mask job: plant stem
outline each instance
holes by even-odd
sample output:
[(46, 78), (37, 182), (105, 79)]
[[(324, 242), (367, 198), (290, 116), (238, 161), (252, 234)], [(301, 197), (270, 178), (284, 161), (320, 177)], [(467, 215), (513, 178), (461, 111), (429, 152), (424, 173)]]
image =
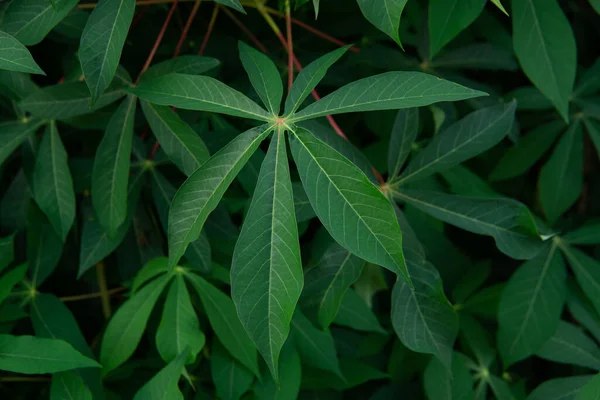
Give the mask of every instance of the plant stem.
[[(88, 293), (80, 295), (68, 296), (59, 297), (59, 300), (63, 302), (72, 302), (76, 301), (92, 299), (104, 296), (104, 292), (95, 292), (93, 293)], [(109, 296), (126, 291), (128, 289), (125, 287), (114, 288), (106, 291)]]
[(256, 37), (231, 11), (225, 7), (221, 9), (241, 30), (245, 33), (254, 44), (258, 48), (264, 53), (268, 53), (267, 49)]
[(288, 59), (288, 92), (290, 91), (293, 83), (294, 73), (294, 61), (293, 42), (292, 35), (291, 18), (291, 14), (289, 0), (286, 0), (285, 7), (286, 27)]
[(104, 268), (104, 264), (101, 260), (100, 262), (96, 264), (96, 268), (98, 284), (100, 290), (100, 294), (102, 306), (103, 313), (106, 320), (108, 320), (112, 314), (110, 302), (110, 296), (108, 293)]
[(181, 48), (186, 38), (192, 23), (196, 15), (202, 0), (196, 0), (188, 18), (183, 29), (173, 55), (174, 58), (178, 56), (181, 50)]
[(200, 48), (198, 55), (203, 55), (206, 46), (214, 28), (215, 23), (219, 12), (219, 8), (220, 8), (218, 4), (215, 4), (209, 25), (207, 29), (207, 33), (206, 33)]

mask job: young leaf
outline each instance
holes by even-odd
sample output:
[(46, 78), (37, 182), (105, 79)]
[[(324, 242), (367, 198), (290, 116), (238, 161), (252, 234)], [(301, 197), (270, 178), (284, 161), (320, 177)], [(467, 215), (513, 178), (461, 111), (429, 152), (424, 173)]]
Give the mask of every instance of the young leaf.
[(267, 126), (260, 126), (249, 130), (240, 135), (215, 154), (190, 176), (180, 188), (173, 199), (169, 212), (169, 266), (173, 269), (183, 255), (189, 243), (197, 239), (208, 216), (218, 204), (224, 193), (240, 170), (260, 144), (271, 131)]
[(428, 19), (429, 27), (429, 57), (434, 58), (441, 48), (449, 42), (462, 31), (474, 22), (481, 13), (487, 1), (488, 0), (431, 0), (429, 4), (429, 15)]
[(284, 114), (287, 116), (292, 115), (302, 104), (311, 92), (323, 78), (329, 68), (343, 55), (344, 55), (350, 46), (344, 46), (320, 57), (316, 60), (312, 62), (299, 73), (293, 83), (285, 102), (285, 109)]
[(189, 357), (186, 361), (186, 364), (194, 361), (197, 355), (204, 346), (205, 342), (205, 335), (200, 329), (199, 322), (193, 308), (189, 294), (182, 276), (178, 274), (173, 281), (167, 295), (164, 307), (161, 321), (156, 334), (156, 342), (157, 348), (162, 357), (167, 363), (173, 360), (187, 348)]
[(35, 45), (42, 41), (46, 36), (77, 4), (79, 0), (56, 0), (56, 8), (47, 0), (22, 0), (18, 1), (12, 1), (4, 7), (2, 18), (0, 20), (0, 30), (1, 30), (15, 37), (18, 41), (27, 46)]
[(315, 328), (307, 318), (297, 309), (292, 320), (292, 337), (303, 362), (311, 366), (332, 372), (343, 379), (338, 360), (335, 344), (331, 333), (327, 330), (323, 331)]
[(27, 48), (11, 35), (0, 30), (0, 69), (28, 73), (45, 75), (44, 71), (37, 65)]
[(228, 351), (234, 357), (257, 376), (260, 376), (256, 349), (252, 341), (245, 331), (241, 324), (236, 312), (235, 306), (231, 299), (199, 276), (190, 274), (186, 274), (185, 276), (196, 290), (201, 300), (211, 325), (216, 335)]
[(419, 131), (419, 108), (410, 108), (398, 111), (392, 130), (389, 146), (388, 155), (388, 169), (389, 181), (398, 176), (404, 164), (410, 153)]
[(434, 76), (418, 72), (388, 72), (359, 80), (342, 87), (318, 101), (308, 106), (293, 116), (290, 121), (296, 122), (328, 115), (351, 112), (380, 110), (397, 109), (424, 106), (443, 101), (457, 101), (486, 95), (486, 94)]
[(467, 364), (468, 359), (461, 354), (456, 352), (452, 354), (452, 362), (450, 368), (443, 364), (438, 359), (433, 358), (427, 366), (424, 373), (424, 383), (425, 389), (428, 399), (433, 400), (467, 400), (474, 399), (473, 388), (473, 382)]
[(212, 348), (210, 361), (211, 375), (216, 388), (217, 395), (224, 400), (237, 400), (241, 398), (243, 394), (249, 390), (254, 380), (254, 375), (228, 354), (222, 344), (218, 340), (214, 340)]
[(45, 213), (55, 230), (64, 241), (73, 223), (75, 215), (75, 194), (72, 179), (67, 160), (67, 153), (61, 141), (55, 122), (51, 121), (50, 125), (43, 137), (38, 151), (33, 178), (33, 196), (41, 210)]
[(132, 21), (136, 2), (132, 0), (100, 0), (92, 11), (81, 37), (80, 47), (78, 53), (84, 78), (91, 94), (91, 104), (95, 103), (97, 99), (101, 96), (111, 83), (120, 60), (121, 54), (130, 25)]
[(598, 370), (600, 370), (600, 349), (596, 343), (591, 339), (579, 328), (565, 321), (561, 321), (553, 336), (536, 352), (537, 356), (547, 360), (556, 362), (582, 366)]
[(141, 388), (135, 395), (134, 400), (152, 400), (175, 399), (183, 399), (183, 396), (178, 387), (178, 381), (183, 372), (185, 363), (189, 356), (189, 348), (188, 347)]
[(241, 93), (213, 78), (204, 76), (173, 73), (165, 76), (160, 76), (140, 82), (138, 86), (130, 91), (144, 100), (161, 105), (168, 105), (183, 109), (205, 111), (219, 113), (264, 121), (270, 121), (272, 117), (257, 104)]
[(594, 391), (590, 397), (578, 397), (579, 393), (583, 394), (588, 383), (592, 383), (595, 379), (592, 379), (592, 376), (570, 376), (572, 377), (551, 379), (544, 382), (537, 387), (527, 398), (527, 400), (561, 400), (566, 399), (581, 400), (594, 399), (595, 395)]
[(283, 86), (278, 69), (270, 58), (239, 40), (238, 45), (240, 58), (244, 67), (255, 90), (266, 107), (274, 116), (278, 116), (280, 112), (281, 102), (283, 94)]
[(471, 113), (439, 134), (435, 136), (426, 148), (415, 156), (397, 180), (399, 185), (420, 179), (458, 164), (483, 152), (497, 144), (510, 132), (515, 118), (516, 102), (507, 103), (481, 109)]
[(335, 240), (357, 256), (376, 264), (380, 265), (401, 276), (405, 281), (410, 281), (402, 251), (402, 235), (392, 207), (389, 201), (354, 164), (303, 128), (299, 128), (295, 131), (291, 141), (293, 156), (306, 192), (317, 215)]
[(355, 330), (367, 332), (374, 332), (383, 334), (387, 333), (381, 326), (376, 316), (362, 298), (353, 289), (349, 289), (345, 294), (340, 305), (339, 311), (334, 319), (334, 323), (338, 325), (349, 327)]
[(136, 102), (136, 96), (129, 96), (122, 103), (112, 116), (107, 127), (101, 142), (96, 152), (92, 177), (92, 203), (100, 224), (110, 237), (114, 237), (127, 216), (127, 199), (129, 172)]
[(0, 238), (0, 272), (2, 272), (5, 268), (11, 264), (14, 259), (14, 239), (15, 237), (14, 234), (12, 235)]
[(512, 258), (521, 259), (529, 259), (535, 256), (541, 250), (543, 243), (539, 238), (534, 220), (528, 210), (523, 204), (511, 199), (503, 198), (490, 198), (459, 196), (429, 191), (402, 189), (402, 192), (393, 192), (397, 199), (403, 200), (434, 217), (474, 233), (493, 237), (499, 250)]
[(393, 288), (391, 318), (394, 329), (404, 345), (411, 350), (423, 353), (432, 354), (440, 360), (446, 367), (450, 367), (452, 355), (452, 348), (458, 332), (458, 316), (444, 294), (441, 280), (439, 274), (431, 264), (425, 261), (419, 263), (408, 260), (408, 268), (415, 288), (412, 288), (402, 280), (398, 280)]
[(566, 283), (566, 270), (561, 256), (557, 251), (557, 247), (554, 243), (549, 249), (541, 253), (536, 257), (524, 263), (511, 277), (502, 294), (498, 314), (499, 328), (498, 339), (498, 346), (503, 360), (506, 367), (531, 355), (540, 349), (543, 345), (554, 333), (560, 321), (560, 317), (565, 300), (567, 288)]
[(74, 372), (61, 372), (53, 375), (52, 378), (52, 382), (50, 388), (50, 400), (61, 400), (65, 399), (78, 400), (93, 400), (92, 393), (85, 384), (82, 378)]
[(303, 280), (297, 224), (293, 207), (293, 199), (284, 132), (280, 129), (274, 135), (259, 174), (258, 184), (234, 251), (231, 269), (232, 297), (242, 324), (263, 356), (276, 381), (277, 377), (279, 353), (289, 333), (289, 326), (297, 302), (303, 287)]
[(591, 301), (597, 312), (600, 312), (600, 263), (595, 259), (576, 249), (569, 246), (566, 246), (561, 243), (559, 245), (576, 277), (577, 281), (585, 294)]
[(541, 170), (539, 178), (539, 187), (540, 201), (550, 224), (555, 223), (560, 216), (573, 205), (581, 193), (583, 182), (583, 151), (584, 147), (582, 127), (580, 121), (575, 121), (570, 125), (568, 130), (560, 140), (550, 158)]
[(524, 72), (532, 82), (555, 106), (564, 120), (568, 122), (569, 99), (573, 89), (576, 71), (576, 46), (574, 36), (568, 21), (556, 0), (512, 0), (513, 41), (514, 49)]
[(0, 305), (8, 297), (10, 293), (14, 286), (24, 278), (28, 268), (27, 264), (23, 264), (7, 272), (0, 277)]
[(61, 257), (63, 249), (63, 243), (62, 239), (55, 230), (44, 214), (36, 205), (32, 204), (29, 208), (29, 213), (27, 223), (27, 258), (29, 267), (32, 286), (35, 288), (39, 287), (52, 272), (58, 263)]
[(42, 121), (37, 118), (33, 118), (22, 122), (24, 121), (13, 121), (0, 123), (0, 166), (4, 163), (13, 152), (17, 148), (42, 125)]
[(194, 75), (201, 74), (220, 65), (220, 61), (213, 58), (194, 55), (181, 55), (176, 58), (167, 60), (151, 66), (142, 74), (140, 81), (147, 79), (151, 79), (156, 77), (173, 73), (187, 74)]
[(40, 338), (26, 335), (16, 336), (0, 334), (0, 370), (15, 372), (25, 374), (44, 374), (65, 371), (79, 368), (102, 367), (97, 362), (84, 356), (77, 351), (69, 344), (61, 340)]
[(301, 298), (301, 304), (304, 310), (315, 314), (321, 329), (327, 329), (337, 314), (344, 295), (348, 289), (360, 276), (365, 262), (348, 251), (337, 243), (332, 243), (316, 266), (307, 271), (304, 278), (305, 284)]
[(359, 6), (365, 18), (380, 30), (385, 33), (395, 41), (398, 45), (402, 47), (398, 32), (399, 28), (401, 15), (408, 0), (357, 0)]
[(104, 375), (113, 370), (126, 361), (133, 353), (138, 345), (144, 331), (151, 312), (158, 298), (171, 278), (170, 276), (164, 276), (149, 283), (123, 304), (117, 311), (109, 322), (103, 337), (101, 348), (100, 357)]
[(97, 99), (92, 107), (90, 107), (91, 96), (87, 87), (83, 82), (68, 82), (60, 84), (46, 87), (36, 90), (20, 102), (20, 107), (35, 116), (46, 119), (62, 120), (91, 113), (116, 101), (125, 95), (122, 89), (122, 85), (118, 83), (113, 84), (101, 97)]

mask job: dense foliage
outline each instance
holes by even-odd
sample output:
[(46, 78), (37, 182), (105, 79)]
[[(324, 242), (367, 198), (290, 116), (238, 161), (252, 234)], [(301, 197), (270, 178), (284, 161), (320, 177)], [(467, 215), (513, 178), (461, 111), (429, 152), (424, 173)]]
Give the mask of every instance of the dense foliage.
[(9, 0), (0, 3), (0, 397), (8, 399), (343, 399), (600, 399), (600, 58), (600, 0), (255, 0), (149, 0)]

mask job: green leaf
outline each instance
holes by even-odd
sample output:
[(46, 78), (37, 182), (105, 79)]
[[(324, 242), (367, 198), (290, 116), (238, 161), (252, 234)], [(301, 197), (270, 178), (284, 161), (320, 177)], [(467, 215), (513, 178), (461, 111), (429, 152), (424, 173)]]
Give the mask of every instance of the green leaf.
[(579, 293), (579, 290), (572, 290), (568, 297), (567, 304), (568, 309), (574, 320), (576, 321), (594, 336), (597, 341), (600, 337), (600, 317), (592, 305), (583, 295)]
[(585, 400), (598, 398), (600, 394), (600, 374), (597, 374), (586, 383), (581, 388), (577, 394), (575, 400)]
[(597, 312), (600, 312), (600, 264), (597, 260), (574, 248), (567, 246), (559, 242), (559, 246), (562, 251), (575, 275), (576, 279), (583, 291), (593, 304)]
[(556, 222), (559, 217), (573, 205), (581, 193), (583, 182), (583, 153), (584, 147), (583, 134), (580, 122), (575, 121), (559, 141), (547, 163), (542, 167), (539, 178), (539, 188), (540, 200), (548, 221), (551, 225)]
[(178, 116), (176, 112), (165, 106), (160, 106), (143, 101), (141, 103), (144, 114), (154, 134), (165, 152), (171, 161), (185, 174), (189, 176), (203, 164), (210, 156), (208, 149), (198, 134), (186, 123)]
[(78, 53), (83, 74), (92, 97), (91, 105), (101, 96), (111, 83), (120, 60), (121, 54), (133, 16), (136, 2), (132, 0), (99, 0), (92, 12), (86, 24), (82, 34)]
[(559, 134), (564, 128), (564, 122), (560, 121), (554, 121), (537, 127), (525, 136), (521, 138), (517, 144), (504, 153), (503, 157), (498, 162), (489, 177), (491, 181), (496, 181), (514, 178), (523, 174), (532, 168), (537, 161), (545, 154), (552, 145)]
[(403, 184), (420, 179), (458, 164), (484, 152), (498, 143), (511, 131), (515, 117), (516, 101), (506, 104), (501, 104), (491, 107), (478, 110), (468, 115), (439, 134), (435, 136), (427, 147), (413, 158), (405, 170), (397, 180), (397, 184)]
[(451, 41), (462, 31), (474, 22), (481, 13), (487, 1), (488, 0), (430, 0), (429, 5), (429, 15), (428, 19), (429, 27), (429, 57), (434, 58), (441, 48)]
[(507, 13), (500, 0), (491, 0), (491, 2), (499, 8), (505, 15), (509, 16), (509, 14)]
[[(301, 183), (302, 182), (292, 182), (292, 186), (294, 201), (294, 206), (296, 217), (298, 223), (310, 220), (316, 216), (308, 198)], [(304, 289), (306, 289), (306, 285)]]
[(100, 224), (111, 238), (117, 234), (118, 229), (124, 222), (127, 215), (127, 204), (128, 184), (134, 122), (137, 101), (135, 96), (129, 96), (121, 104), (110, 119), (105, 132), (96, 152), (92, 176), (92, 203)]
[(284, 132), (278, 129), (274, 134), (265, 159), (260, 170), (258, 184), (234, 251), (231, 269), (232, 297), (242, 324), (264, 358), (276, 381), (277, 377), (279, 353), (289, 333), (289, 326), (297, 302), (303, 287), (303, 280), (298, 231), (293, 204), (293, 198)]
[(17, 101), (22, 99), (38, 89), (35, 83), (33, 83), (29, 74), (19, 72), (0, 70), (0, 88), (2, 89), (0, 93), (4, 96), (13, 100)]
[(594, 394), (590, 397), (583, 397), (578, 396), (578, 393), (583, 394), (585, 385), (594, 381), (591, 376), (571, 376), (573, 377), (551, 379), (544, 382), (537, 387), (527, 398), (527, 400), (584, 400), (595, 399)]
[(81, 377), (75, 373), (71, 372), (62, 372), (52, 375), (52, 382), (50, 388), (50, 400), (61, 400), (65, 399), (76, 400), (93, 400), (92, 392), (88, 388)]
[(27, 48), (11, 35), (0, 30), (0, 69), (28, 73), (45, 75), (44, 71), (37, 65)]
[(266, 107), (274, 116), (278, 116), (280, 112), (281, 102), (283, 94), (283, 84), (278, 69), (269, 57), (249, 46), (240, 40), (238, 43), (240, 58), (244, 67), (255, 90)]
[(332, 335), (328, 330), (322, 331), (313, 326), (309, 320), (297, 309), (292, 320), (292, 337), (303, 362), (311, 366), (332, 372), (343, 379), (341, 371), (334, 341)]
[(490, 375), (488, 382), (491, 388), (493, 393), (498, 400), (516, 400), (516, 399), (512, 392), (510, 387), (506, 381), (494, 375)]
[(410, 153), (419, 132), (419, 108), (410, 108), (398, 111), (392, 130), (389, 146), (388, 155), (388, 182), (399, 175), (402, 168)]
[(597, 123), (588, 119), (584, 119), (584, 123), (589, 137), (592, 141), (596, 149), (596, 151), (600, 158), (600, 125)]
[(361, 275), (365, 262), (348, 251), (337, 243), (332, 243), (328, 248), (316, 266), (307, 271), (304, 278), (305, 284), (300, 301), (303, 309), (311, 314), (315, 314), (321, 329), (327, 329), (337, 314), (345, 293), (348, 289)]
[(205, 342), (205, 335), (200, 329), (199, 321), (193, 308), (189, 294), (182, 276), (178, 274), (173, 281), (169, 290), (166, 298), (161, 321), (156, 334), (156, 342), (157, 348), (164, 361), (169, 362), (173, 360), (187, 348), (189, 350), (186, 364), (194, 361), (197, 355), (204, 346)]
[(246, 13), (241, 4), (239, 0), (215, 0), (217, 4), (218, 3), (230, 7), (244, 14), (246, 14)]
[(419, 263), (409, 260), (407, 265), (414, 285), (414, 289), (400, 279), (396, 282), (393, 289), (391, 318), (394, 329), (404, 345), (413, 351), (435, 355), (447, 367), (451, 365), (452, 348), (458, 332), (458, 316), (444, 294), (441, 279), (436, 269), (428, 262)]
[(568, 233), (562, 237), (567, 244), (574, 245), (593, 245), (600, 244), (600, 221), (591, 221), (583, 226)]
[(402, 251), (402, 236), (391, 203), (368, 179), (354, 164), (306, 130), (301, 128), (295, 131), (291, 141), (293, 156), (298, 168), (301, 179), (312, 206), (321, 221), (335, 240), (355, 255), (369, 262), (380, 265), (401, 276), (405, 281), (410, 281)]
[[(517, 100), (518, 104), (517, 106), (518, 110), (550, 110), (554, 107), (551, 101), (546, 97), (536, 88), (532, 86), (524, 86), (515, 89), (506, 95), (506, 99), (513, 99)], [(560, 122), (564, 124), (564, 120)]]
[(427, 191), (402, 189), (402, 192), (393, 192), (397, 199), (403, 200), (434, 217), (451, 224), (474, 233), (493, 237), (499, 250), (512, 258), (521, 259), (529, 259), (537, 255), (544, 243), (539, 238), (535, 223), (526, 206), (514, 200), (505, 198), (490, 198), (458, 196), (435, 192)]
[(490, 70), (502, 70), (513, 71), (518, 69), (518, 64), (515, 59), (513, 53), (508, 51), (501, 47), (488, 43), (475, 43), (450, 50), (444, 51), (437, 56), (429, 63), (429, 67), (436, 69), (467, 69)]
[(42, 121), (36, 118), (32, 118), (23, 122), (24, 121), (13, 121), (0, 123), (0, 166), (4, 163), (13, 152), (17, 148), (31, 135), (42, 125)]
[(580, 328), (565, 321), (561, 321), (553, 336), (536, 352), (537, 356), (550, 361), (582, 366), (598, 370), (600, 370), (600, 349), (596, 343), (585, 334)]
[(296, 122), (328, 115), (351, 112), (397, 109), (424, 106), (443, 101), (457, 101), (486, 95), (486, 94), (434, 76), (418, 72), (388, 72), (359, 80), (342, 87), (318, 101), (308, 106), (293, 116), (289, 121)]
[(33, 177), (33, 196), (41, 210), (45, 213), (55, 230), (64, 241), (73, 223), (75, 216), (75, 193), (67, 159), (67, 153), (60, 138), (55, 122), (53, 120), (43, 137), (38, 150)]
[(56, 232), (47, 218), (38, 207), (32, 204), (29, 208), (29, 213), (27, 223), (27, 258), (30, 271), (31, 283), (34, 288), (39, 287), (54, 270), (58, 263), (61, 257), (63, 249), (63, 244), (62, 239)]
[(495, 350), (490, 343), (487, 332), (483, 326), (474, 318), (466, 314), (460, 314), (460, 333), (464, 340), (472, 351), (480, 367), (489, 368), (496, 357)]
[(102, 367), (97, 362), (84, 356), (77, 351), (69, 344), (61, 340), (40, 338), (26, 335), (16, 336), (0, 334), (0, 370), (15, 372), (25, 374), (41, 374), (59, 372), (79, 368)]
[(237, 174), (260, 144), (271, 131), (267, 126), (260, 126), (249, 130), (237, 137), (221, 150), (215, 154), (190, 176), (180, 188), (173, 199), (169, 212), (169, 265), (172, 269), (183, 255), (189, 243), (197, 239), (208, 216), (216, 207), (227, 189)]
[(398, 31), (400, 23), (401, 15), (408, 0), (357, 0), (359, 6), (365, 18), (380, 30), (385, 33), (391, 38), (400, 46), (402, 47)]
[(312, 62), (300, 71), (293, 83), (285, 102), (285, 108), (284, 115), (288, 116), (293, 114), (302, 104), (312, 91), (323, 78), (331, 66), (343, 55), (344, 55), (350, 46), (345, 46), (339, 48), (320, 57), (316, 60)]
[(0, 305), (8, 297), (10, 293), (14, 286), (18, 283), (24, 278), (28, 268), (28, 264), (23, 264), (19, 266), (12, 269), (4, 274), (0, 278)]
[(104, 334), (101, 347), (100, 358), (104, 375), (113, 370), (126, 361), (134, 352), (141, 339), (151, 312), (158, 298), (169, 281), (171, 276), (164, 276), (149, 283), (130, 298), (120, 307), (110, 320)]
[(459, 353), (453, 353), (451, 368), (448, 368), (443, 364), (437, 358), (433, 358), (427, 366), (424, 373), (424, 383), (425, 391), (429, 400), (470, 400), (474, 398), (473, 388), (473, 384), (470, 372), (466, 365), (467, 361), (466, 357)]
[(217, 339), (213, 343), (210, 360), (211, 374), (219, 398), (225, 400), (237, 400), (241, 398), (243, 394), (249, 390), (254, 380), (254, 375), (228, 354), (222, 344)]
[(23, 109), (35, 116), (46, 119), (62, 120), (82, 115), (91, 113), (116, 101), (125, 95), (123, 91), (120, 83), (113, 84), (100, 98), (95, 101), (94, 105), (90, 108), (91, 96), (87, 87), (83, 82), (67, 82), (60, 84), (46, 87), (39, 89), (23, 99), (19, 104)]
[(183, 399), (183, 396), (179, 389), (178, 384), (179, 379), (183, 372), (185, 363), (189, 356), (189, 350), (187, 348), (158, 373), (139, 390), (134, 397), (134, 400), (146, 400)]
[(301, 361), (298, 352), (289, 341), (282, 350), (281, 361), (278, 372), (276, 375), (280, 377), (280, 382), (275, 381), (270, 375), (265, 378), (254, 387), (254, 392), (257, 399), (285, 400), (298, 398), (301, 382), (302, 374)]
[(165, 257), (157, 257), (147, 262), (137, 273), (133, 280), (131, 289), (134, 294), (146, 283), (156, 277), (163, 274), (168, 272), (168, 259)]
[(234, 357), (257, 376), (260, 376), (256, 349), (252, 341), (245, 331), (237, 315), (234, 303), (231, 299), (199, 276), (190, 274), (184, 275), (191, 283), (196, 290), (201, 300), (211, 325), (216, 335), (228, 351)]
[(339, 311), (334, 320), (335, 324), (348, 327), (358, 331), (371, 332), (386, 334), (386, 332), (382, 327), (373, 311), (357, 293), (353, 289), (349, 289), (345, 294), (340, 305)]
[(35, 45), (43, 40), (46, 36), (77, 4), (79, 0), (56, 0), (56, 8), (47, 0), (22, 0), (18, 1), (12, 1), (5, 6), (2, 17), (0, 20), (0, 30), (1, 30), (15, 37), (18, 41), (27, 46)]
[(160, 76), (140, 82), (138, 86), (130, 91), (144, 100), (161, 105), (168, 105), (183, 109), (213, 112), (263, 121), (269, 121), (273, 118), (264, 110), (246, 96), (213, 78), (204, 76), (173, 73), (165, 76)]
[(568, 21), (556, 0), (512, 0), (513, 42), (515, 52), (524, 72), (531, 81), (555, 106), (565, 121), (569, 121), (569, 101), (573, 88), (576, 71), (576, 46), (574, 36)]
[(554, 333), (558, 327), (567, 291), (566, 280), (566, 270), (561, 256), (557, 251), (557, 247), (554, 243), (548, 250), (544, 251), (534, 258), (524, 263), (511, 277), (502, 294), (498, 314), (499, 328), (498, 339), (498, 345), (505, 367), (523, 359), (537, 352)]
[(4, 270), (8, 266), (11, 264), (14, 259), (14, 244), (15, 234), (1, 238), (0, 239), (0, 272)]
[(192, 75), (201, 74), (220, 65), (220, 61), (214, 58), (194, 55), (181, 55), (176, 58), (163, 61), (149, 67), (141, 76), (140, 81), (141, 81), (172, 73), (188, 74)]

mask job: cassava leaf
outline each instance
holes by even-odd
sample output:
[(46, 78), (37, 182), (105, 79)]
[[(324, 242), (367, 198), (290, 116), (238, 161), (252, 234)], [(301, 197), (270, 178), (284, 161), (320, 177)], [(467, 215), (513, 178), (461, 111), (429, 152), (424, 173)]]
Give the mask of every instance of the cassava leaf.
[(590, 300), (595, 307), (596, 311), (600, 313), (600, 263), (595, 259), (587, 255), (578, 249), (565, 245), (561, 242), (559, 242), (560, 249), (561, 249), (575, 275), (577, 281), (585, 294)]
[(283, 86), (278, 69), (270, 58), (239, 40), (238, 45), (241, 61), (248, 75), (252, 85), (269, 112), (276, 116), (280, 114), (281, 101), (283, 94)]
[(15, 38), (9, 34), (0, 30), (0, 69), (28, 73), (45, 75), (44, 71), (37, 65), (27, 48)]
[(0, 238), (0, 272), (2, 272), (5, 268), (11, 264), (14, 259), (14, 239), (15, 237), (14, 234), (12, 235)]
[(0, 305), (8, 297), (10, 293), (14, 286), (24, 278), (28, 268), (28, 264), (23, 264), (10, 270), (3, 274), (0, 278)]
[(13, 121), (0, 123), (0, 166), (4, 163), (13, 152), (31, 135), (42, 125), (42, 121), (37, 118), (32, 118), (25, 121)]
[(410, 153), (419, 131), (419, 108), (411, 108), (398, 111), (392, 130), (389, 146), (388, 155), (388, 170), (389, 180), (391, 180), (399, 175), (402, 168)]
[(395, 41), (398, 45), (402, 46), (398, 32), (401, 15), (408, 0), (357, 0), (359, 6), (365, 18), (380, 30), (385, 33)]
[(544, 382), (537, 387), (527, 398), (527, 400), (578, 400), (591, 399), (595, 398), (593, 393), (591, 397), (583, 397), (579, 398), (577, 394), (585, 391), (586, 384), (593, 382), (592, 376), (571, 376), (573, 377), (551, 379)]
[(600, 244), (600, 221), (591, 221), (579, 228), (569, 232), (562, 237), (566, 243), (574, 245), (593, 245)]
[(578, 365), (598, 370), (600, 370), (600, 349), (597, 344), (584, 333), (580, 328), (565, 321), (561, 321), (553, 336), (547, 341), (542, 346), (536, 353), (536, 355), (547, 360), (574, 365)]
[(50, 400), (60, 400), (64, 399), (77, 400), (93, 400), (92, 392), (89, 389), (85, 384), (82, 378), (74, 372), (62, 372), (52, 375), (52, 382), (50, 388)]
[(245, 392), (249, 390), (254, 380), (254, 375), (231, 356), (227, 352), (221, 343), (217, 340), (214, 340), (212, 348), (210, 361), (211, 371), (211, 375), (216, 388), (217, 395), (224, 400), (239, 400)]
[(185, 363), (189, 355), (189, 348), (186, 348), (183, 352), (177, 355), (177, 357), (161, 370), (136, 393), (133, 400), (154, 400), (179, 399), (183, 400), (183, 395), (180, 391), (178, 385), (179, 379), (183, 372)]
[(214, 0), (218, 3), (232, 8), (244, 14), (246, 14), (246, 13), (241, 4), (239, 0)]
[(374, 332), (382, 334), (386, 334), (386, 332), (379, 323), (377, 317), (361, 297), (355, 290), (351, 289), (346, 291), (343, 298), (338, 312), (334, 320), (334, 324), (349, 327), (357, 331)]
[(600, 374), (598, 374), (593, 377), (586, 382), (579, 390), (573, 390), (577, 392), (575, 400), (584, 400), (596, 398), (600, 395)]
[(27, 256), (29, 267), (32, 286), (35, 288), (42, 284), (46, 279), (54, 270), (60, 260), (63, 249), (63, 244), (62, 239), (52, 226), (50, 222), (41, 210), (35, 204), (29, 205), (29, 211), (27, 221)]
[(472, 378), (466, 365), (467, 361), (466, 357), (459, 353), (452, 353), (452, 362), (450, 368), (442, 363), (437, 359), (433, 358), (427, 366), (424, 375), (424, 383), (425, 389), (428, 399), (433, 400), (469, 400), (474, 399)]
[(201, 74), (220, 65), (220, 61), (214, 58), (194, 55), (182, 55), (172, 59), (166, 60), (151, 66), (142, 74), (140, 81), (174, 73), (188, 74), (192, 75)]

